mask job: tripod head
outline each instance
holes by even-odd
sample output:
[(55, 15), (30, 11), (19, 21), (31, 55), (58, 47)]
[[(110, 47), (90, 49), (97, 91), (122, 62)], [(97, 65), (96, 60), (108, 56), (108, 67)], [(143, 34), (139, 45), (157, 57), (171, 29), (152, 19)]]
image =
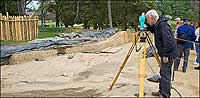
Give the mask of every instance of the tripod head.
[(147, 34), (146, 32), (140, 32), (140, 42), (146, 42)]

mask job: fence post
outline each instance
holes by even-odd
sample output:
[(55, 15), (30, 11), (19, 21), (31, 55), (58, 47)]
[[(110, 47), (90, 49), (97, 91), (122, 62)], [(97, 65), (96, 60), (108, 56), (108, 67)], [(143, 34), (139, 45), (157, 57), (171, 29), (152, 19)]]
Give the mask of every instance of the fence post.
[(24, 20), (23, 16), (19, 16), (21, 17), (21, 27), (22, 25), (21, 29), (22, 35), (22, 40), (26, 40), (25, 39), (24, 26)]
[(30, 39), (29, 35), (28, 31), (29, 33), (29, 29), (28, 26), (29, 28), (28, 23), (28, 18), (29, 17), (25, 16), (25, 20), (26, 30), (26, 36), (28, 41)]
[(17, 40), (16, 36), (15, 23), (15, 16), (12, 16), (12, 21), (13, 19), (12, 26), (12, 30), (13, 40)]
[(7, 33), (8, 35), (8, 40), (11, 40), (11, 35), (10, 30), (10, 26), (9, 19), (10, 21), (9, 16), (7, 16), (7, 25), (8, 29), (7, 27), (8, 31)]
[(19, 40), (22, 40), (22, 36), (21, 27), (21, 16), (19, 16), (18, 19), (19, 23), (18, 21), (19, 33)]
[(31, 26), (31, 20), (30, 16), (28, 16), (29, 26), (29, 32), (28, 32), (30, 35), (30, 40), (32, 40), (32, 33), (31, 29), (32, 31)]
[(18, 16), (16, 16), (15, 19), (16, 23), (15, 21), (16, 25), (15, 23), (16, 28), (15, 26), (16, 29), (16, 33), (15, 31), (17, 40), (19, 40), (19, 36), (18, 23)]
[(36, 24), (36, 36), (38, 39), (38, 23), (39, 19), (38, 21), (38, 16), (36, 16), (37, 21)]
[(8, 31), (7, 27), (8, 29), (7, 24), (7, 18), (8, 17), (4, 16), (5, 26), (5, 37), (6, 35), (5, 40), (8, 40), (8, 38), (7, 35), (8, 37), (7, 31), (8, 33), (7, 29)]
[(14, 17), (15, 25), (15, 36), (16, 34), (15, 39), (18, 40), (18, 31), (17, 20), (17, 16)]
[(36, 39), (36, 35), (37, 37), (36, 32), (36, 16), (33, 17), (34, 21), (34, 39)]
[(4, 32), (3, 27), (3, 18), (4, 17), (0, 16), (0, 22), (1, 28), (0, 26), (1, 32), (1, 40), (4, 40), (4, 34), (3, 30)]
[(10, 36), (10, 40), (13, 40), (12, 29), (12, 18), (13, 17), (9, 16), (9, 26)]

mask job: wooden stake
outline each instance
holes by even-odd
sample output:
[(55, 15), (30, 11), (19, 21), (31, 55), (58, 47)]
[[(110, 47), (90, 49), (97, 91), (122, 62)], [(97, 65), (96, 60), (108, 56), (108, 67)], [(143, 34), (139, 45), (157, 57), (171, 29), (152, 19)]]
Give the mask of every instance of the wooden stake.
[(24, 18), (25, 17), (21, 16), (21, 27), (22, 25), (21, 29), (22, 35), (22, 40), (27, 40), (25, 39), (24, 26)]
[(3, 18), (5, 17), (0, 16), (0, 23), (1, 35), (1, 40), (4, 40), (4, 31), (3, 33), (4, 29), (3, 24)]
[(18, 39), (19, 41), (18, 34), (18, 27), (17, 23), (18, 25), (17, 20), (17, 16), (15, 16), (15, 33), (16, 37), (15, 35), (17, 41)]
[(15, 23), (14, 18), (15, 17), (11, 17), (11, 33), (12, 35), (11, 40), (15, 40), (14, 25), (14, 21)]
[(27, 40), (30, 40), (30, 38), (29, 35), (30, 37), (29, 32), (29, 25), (28, 21), (29, 23), (28, 18), (26, 15), (26, 21), (25, 19), (26, 23), (26, 28)]
[(32, 34), (31, 21), (31, 17), (29, 15), (29, 28), (30, 40), (32, 40)]

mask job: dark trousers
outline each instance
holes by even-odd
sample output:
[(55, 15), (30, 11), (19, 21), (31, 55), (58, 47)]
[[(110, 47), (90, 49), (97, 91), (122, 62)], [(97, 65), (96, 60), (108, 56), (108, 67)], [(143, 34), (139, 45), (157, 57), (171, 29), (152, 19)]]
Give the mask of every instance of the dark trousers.
[(177, 57), (179, 57), (175, 60), (174, 69), (178, 69), (180, 63), (180, 59), (183, 55), (181, 54), (184, 54), (184, 61), (182, 69), (185, 70), (186, 70), (188, 64), (188, 60), (190, 51), (190, 48), (187, 48), (180, 45), (178, 45)]
[(167, 98), (169, 98), (171, 94), (170, 92), (171, 90), (171, 69), (173, 64), (173, 60), (171, 59), (169, 59), (169, 62), (165, 63), (164, 64), (161, 57), (161, 65), (160, 72), (161, 78), (159, 86), (160, 94), (161, 92), (162, 97)]

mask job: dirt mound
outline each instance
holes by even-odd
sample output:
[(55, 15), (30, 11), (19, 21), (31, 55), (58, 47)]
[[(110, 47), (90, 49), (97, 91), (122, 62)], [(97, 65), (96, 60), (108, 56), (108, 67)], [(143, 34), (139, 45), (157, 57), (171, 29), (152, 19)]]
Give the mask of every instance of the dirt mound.
[[(70, 48), (66, 48), (66, 53), (70, 53), (85, 52), (98, 52), (103, 49), (110, 47), (118, 46), (128, 42), (130, 41), (129, 39), (130, 35), (126, 32), (122, 32), (124, 31), (120, 32), (119, 32), (114, 35), (106, 40), (101, 41), (97, 42), (86, 43), (83, 45), (74, 45), (74, 47)], [(11, 56), (9, 60), (9, 64), (17, 64), (22, 63), (33, 60), (38, 59), (45, 58), (51, 56), (57, 56), (56, 53), (57, 55), (57, 50), (44, 50), (42, 51), (33, 51), (21, 53), (15, 54)], [(132, 36), (134, 35), (132, 34), (131, 34)], [(133, 37), (130, 38), (133, 39)]]

